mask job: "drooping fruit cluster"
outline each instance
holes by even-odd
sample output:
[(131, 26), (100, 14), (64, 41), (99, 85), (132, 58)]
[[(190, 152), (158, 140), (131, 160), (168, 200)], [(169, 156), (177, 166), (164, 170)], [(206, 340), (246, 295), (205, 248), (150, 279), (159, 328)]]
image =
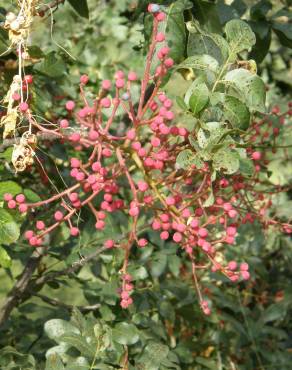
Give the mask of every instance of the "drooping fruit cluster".
[[(255, 122), (250, 130), (251, 142), (247, 152), (256, 164), (253, 176), (246, 178), (237, 173), (229, 177), (222, 175), (213, 182), (211, 165), (206, 162), (202, 169), (192, 166), (187, 170), (176, 167), (176, 158), (188, 142), (189, 131), (177, 122), (172, 100), (160, 89), (163, 79), (174, 65), (170, 50), (165, 41), (165, 35), (158, 31), (158, 25), (166, 18), (158, 4), (150, 4), (148, 10), (153, 16), (153, 30), (143, 78), (140, 82), (136, 73), (131, 71), (126, 75), (124, 71), (117, 71), (113, 81), (102, 80), (100, 90), (93, 102), (89, 103), (86, 97), (86, 87), (90, 79), (84, 74), (80, 79), (81, 103), (70, 100), (66, 102), (67, 116), (60, 119), (57, 126), (43, 126), (37, 122), (29, 107), (21, 103), (20, 110), (35, 133), (39, 132), (57, 138), (63, 144), (71, 145), (76, 151), (76, 156), (69, 159), (71, 183), (65, 190), (41, 201), (29, 203), (21, 193), (14, 198), (9, 194), (4, 195), (9, 209), (17, 208), (22, 214), (49, 205), (52, 213), (52, 222), (45, 217), (36, 221), (34, 229), (26, 231), (24, 235), (31, 246), (46, 247), (46, 236), (63, 223), (68, 224), (72, 236), (79, 236), (78, 215), (82, 207), (88, 207), (96, 219), (95, 227), (97, 233), (107, 227), (108, 214), (123, 212), (131, 219), (132, 229), (125, 242), (120, 242), (113, 237), (105, 242), (105, 248), (123, 248), (125, 253), (124, 263), (121, 269), (122, 285), (120, 294), (122, 307), (126, 308), (133, 302), (131, 296), (134, 289), (131, 276), (128, 272), (131, 248), (136, 245), (140, 248), (147, 248), (148, 241), (138, 236), (138, 221), (141, 216), (147, 216), (146, 226), (157, 232), (163, 241), (171, 240), (183, 249), (191, 263), (193, 280), (203, 312), (208, 315), (211, 311), (208, 301), (203, 298), (198, 280), (198, 270), (209, 269), (223, 273), (231, 282), (250, 279), (249, 268), (247, 262), (226, 261), (222, 253), (225, 247), (235, 244), (238, 228), (242, 223), (260, 221), (265, 226), (278, 227), (291, 234), (292, 226), (275, 219), (269, 219), (267, 210), (271, 203), (271, 196), (264, 197), (254, 184), (260, 181), (259, 170), (265, 154), (253, 149), (259, 137), (259, 125)], [(125, 180), (132, 193), (129, 203), (120, 194)], [(128, 126), (118, 130), (116, 125), (121, 113), (127, 117)], [(138, 82), (141, 86), (138, 102), (132, 97), (132, 86)], [(215, 199), (213, 205), (204, 205), (209, 196), (211, 185)], [(79, 152), (89, 153), (86, 162), (80, 159)], [(246, 198), (247, 191), (253, 199), (253, 206)]]

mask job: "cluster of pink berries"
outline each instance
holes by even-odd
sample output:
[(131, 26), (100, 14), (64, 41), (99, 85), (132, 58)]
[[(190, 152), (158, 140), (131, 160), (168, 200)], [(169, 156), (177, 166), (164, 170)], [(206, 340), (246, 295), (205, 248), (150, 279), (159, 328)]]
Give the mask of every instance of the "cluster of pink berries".
[[(107, 249), (124, 247), (126, 253), (122, 273), (121, 307), (126, 308), (133, 303), (131, 296), (134, 288), (131, 277), (127, 271), (130, 250), (134, 244), (143, 249), (148, 243), (147, 239), (137, 237), (137, 222), (140, 215), (151, 214), (147, 222), (148, 226), (158, 232), (162, 241), (171, 240), (185, 250), (193, 266), (193, 274), (196, 274), (196, 266), (202, 261), (201, 269), (210, 268), (213, 272), (220, 271), (232, 282), (249, 279), (248, 263), (222, 260), (222, 248), (235, 243), (238, 228), (241, 223), (253, 222), (257, 219), (267, 224), (265, 211), (272, 203), (254, 188), (254, 180), (258, 179), (257, 170), (251, 179), (235, 174), (227, 178), (223, 176), (212, 182), (210, 165), (206, 162), (203, 168), (192, 166), (187, 170), (178, 169), (175, 164), (177, 155), (188, 144), (189, 130), (174, 123), (175, 115), (172, 101), (160, 88), (163, 79), (175, 62), (169, 57), (171, 51), (165, 43), (165, 35), (158, 31), (158, 23), (164, 21), (165, 15), (157, 4), (150, 4), (148, 8), (154, 19), (152, 40), (141, 85), (141, 92), (138, 102), (132, 98), (132, 84), (138, 82), (138, 75), (131, 70), (127, 75), (122, 71), (117, 71), (113, 81), (107, 80), (102, 81), (100, 91), (92, 104), (88, 102), (84, 93), (89, 80), (87, 75), (80, 76), (80, 92), (83, 105), (71, 100), (67, 101), (65, 105), (67, 114), (59, 122), (58, 127), (41, 126), (27, 113), (27, 118), (34, 129), (57, 136), (61, 143), (68, 143), (77, 151), (90, 151), (87, 161), (82, 161), (77, 155), (69, 159), (71, 184), (65, 190), (46, 199), (29, 204), (21, 193), (14, 198), (11, 194), (5, 194), (4, 199), (10, 209), (18, 208), (21, 213), (25, 213), (35, 208), (47, 205), (56, 205), (51, 208), (53, 223), (49, 225), (43, 220), (36, 220), (35, 229), (26, 231), (25, 236), (31, 246), (39, 247), (46, 246), (46, 236), (63, 223), (67, 223), (72, 236), (78, 236), (80, 232), (79, 228), (73, 225), (78, 212), (84, 207), (88, 207), (96, 219), (95, 227), (99, 232), (106, 227), (109, 213), (122, 212), (128, 215), (132, 222), (133, 228), (126, 244), (122, 245), (113, 239), (108, 239), (104, 244)], [(131, 123), (123, 132), (118, 134), (115, 125), (121, 110), (126, 114)], [(242, 190), (250, 192), (256, 201), (264, 203), (260, 211), (251, 210)], [(132, 197), (128, 203), (121, 197), (121, 183), (127, 180)], [(248, 152), (256, 164), (264, 157), (261, 152), (255, 151), (251, 147)], [(202, 206), (209, 196), (209, 190), (212, 186), (215, 202), (209, 207)], [(205, 314), (210, 314), (211, 310), (207, 301), (200, 297), (200, 306)], [(271, 220), (269, 225), (290, 230), (290, 224), (282, 225), (278, 220)], [(154, 84), (154, 90), (145, 103), (146, 89), (150, 84)], [(155, 53), (158, 57), (159, 62), (152, 76), (151, 69)], [(131, 173), (133, 166), (139, 175), (139, 179), (134, 179)], [(257, 130), (258, 125), (254, 124), (252, 128)]]

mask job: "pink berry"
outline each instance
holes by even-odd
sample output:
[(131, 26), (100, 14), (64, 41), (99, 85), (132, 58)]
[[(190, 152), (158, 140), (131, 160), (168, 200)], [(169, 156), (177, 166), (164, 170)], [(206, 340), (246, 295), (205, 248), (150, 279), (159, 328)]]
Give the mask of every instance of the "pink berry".
[(28, 209), (28, 206), (25, 204), (23, 203), (19, 205), (18, 209), (20, 213), (26, 213)]
[(111, 100), (108, 98), (104, 98), (100, 100), (102, 101), (100, 102), (102, 107), (107, 108), (109, 108), (111, 105)]
[(20, 102), (19, 109), (22, 113), (25, 113), (28, 109), (29, 107), (27, 103), (26, 102), (22, 102), (21, 104)]
[(255, 160), (260, 160), (262, 155), (261, 156), (261, 152), (256, 151), (252, 153), (252, 159)]
[(69, 127), (69, 123), (68, 120), (64, 119), (63, 118), (60, 122), (60, 127), (64, 129)]
[(129, 129), (131, 130), (127, 131), (127, 135), (126, 133), (127, 139), (132, 140), (134, 140), (136, 136), (136, 130), (134, 129)]
[(175, 232), (173, 236), (173, 238), (174, 242), (178, 243), (182, 241), (182, 234), (178, 232)]
[(80, 160), (76, 158), (71, 158), (70, 163), (71, 167), (74, 168), (79, 168), (81, 164)]
[(249, 268), (248, 264), (244, 262), (245, 263), (241, 263), (240, 268), (241, 271), (248, 271), (249, 269)]
[(5, 193), (3, 199), (7, 202), (13, 199), (13, 195), (9, 193)]
[(138, 189), (142, 192), (144, 192), (148, 190), (148, 184), (146, 182), (142, 181), (138, 181)]
[(161, 12), (160, 12), (156, 14), (155, 17), (159, 22), (160, 22), (164, 21), (166, 17), (165, 13)]
[(37, 221), (36, 224), (36, 228), (39, 230), (43, 230), (45, 227), (45, 225), (43, 221)]
[(171, 196), (170, 196), (165, 199), (167, 200), (165, 200), (167, 205), (170, 206), (175, 205), (175, 198)]
[(80, 78), (80, 83), (84, 85), (86, 85), (89, 81), (89, 77), (86, 75), (82, 75)]
[(153, 147), (159, 147), (161, 143), (159, 138), (155, 137), (154, 136), (151, 140), (151, 143)]
[(34, 234), (35, 233), (31, 230), (27, 230), (24, 235), (27, 240), (28, 238), (28, 240), (32, 238)]
[(235, 261), (230, 261), (228, 264), (228, 269), (232, 271), (235, 271), (237, 268), (237, 262)]
[(166, 231), (162, 231), (160, 234), (160, 238), (163, 240), (167, 240), (169, 237), (169, 233)]
[(10, 209), (14, 209), (16, 206), (16, 202), (13, 200), (9, 200), (7, 206), (8, 204), (8, 208)]
[(136, 81), (137, 79), (137, 74), (134, 72), (129, 72), (128, 76), (128, 80), (131, 81)]
[(202, 238), (206, 238), (208, 235), (208, 230), (205, 228), (200, 228), (198, 231), (198, 235)]
[(89, 132), (88, 137), (90, 140), (95, 141), (98, 139), (99, 135), (99, 133), (95, 130), (91, 129)]
[(62, 212), (60, 211), (56, 211), (54, 215), (55, 220), (57, 221), (61, 221), (62, 220), (64, 216)]
[(76, 180), (79, 181), (83, 181), (85, 178), (85, 174), (82, 172), (78, 172), (76, 176)]
[(72, 227), (71, 226), (70, 231), (71, 236), (77, 236), (79, 233), (79, 229), (76, 227)]
[(228, 236), (235, 236), (237, 232), (236, 228), (232, 226), (229, 226), (228, 228), (227, 226), (226, 233)]
[(75, 102), (70, 100), (71, 101), (67, 101), (65, 106), (68, 111), (72, 111), (75, 107)]
[(161, 7), (157, 4), (149, 4), (148, 7), (148, 12), (152, 13), (156, 13), (159, 12), (160, 8)]
[(32, 246), (36, 246), (38, 244), (38, 240), (37, 237), (33, 236), (29, 239), (29, 244)]
[(164, 63), (167, 68), (171, 68), (174, 64), (174, 62), (172, 58), (167, 58), (169, 59), (166, 59)]
[(119, 78), (119, 79), (116, 80), (116, 87), (119, 89), (124, 87), (125, 83), (124, 79)]
[(24, 203), (25, 201), (25, 196), (22, 194), (18, 194), (16, 197), (16, 201), (19, 203)]
[(25, 75), (24, 78), (24, 82), (28, 84), (32, 84), (33, 82), (33, 76), (31, 75)]
[(102, 88), (105, 90), (110, 90), (111, 88), (111, 81), (109, 80), (104, 80), (102, 83)]
[(98, 230), (103, 230), (105, 226), (105, 222), (101, 220), (98, 220), (95, 225), (95, 228)]
[(160, 32), (156, 35), (156, 41), (159, 42), (163, 42), (165, 40), (165, 36), (164, 33)]
[(105, 247), (109, 249), (113, 248), (115, 243), (114, 240), (110, 239), (108, 240), (104, 243)]
[(137, 207), (134, 207), (130, 208), (129, 212), (130, 216), (135, 217), (139, 215), (139, 208)]
[(247, 271), (241, 271), (241, 275), (244, 280), (249, 280), (250, 276), (250, 273)]
[(76, 133), (72, 133), (69, 137), (69, 140), (73, 142), (79, 142), (81, 138), (81, 135), (79, 133), (75, 132)]
[(139, 239), (138, 242), (138, 246), (141, 247), (145, 247), (148, 243), (148, 241), (146, 239), (142, 238), (143, 239)]

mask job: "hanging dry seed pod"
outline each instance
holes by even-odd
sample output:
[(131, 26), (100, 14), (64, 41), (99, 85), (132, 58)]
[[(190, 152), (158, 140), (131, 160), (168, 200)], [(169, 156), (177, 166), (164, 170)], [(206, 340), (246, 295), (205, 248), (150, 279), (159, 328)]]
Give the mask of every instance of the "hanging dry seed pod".
[(27, 167), (33, 164), (34, 160), (33, 158), (35, 154), (35, 149), (37, 144), (37, 140), (36, 135), (32, 134), (28, 132), (25, 132), (22, 136), (19, 144), (15, 144), (14, 147), (12, 155), (12, 162), (16, 172), (20, 172), (24, 171)]

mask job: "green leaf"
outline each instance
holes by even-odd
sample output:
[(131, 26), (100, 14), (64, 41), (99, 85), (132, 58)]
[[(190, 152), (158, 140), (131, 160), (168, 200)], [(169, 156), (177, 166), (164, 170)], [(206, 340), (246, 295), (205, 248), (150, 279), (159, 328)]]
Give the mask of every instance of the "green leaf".
[(25, 196), (27, 201), (32, 202), (32, 203), (40, 201), (41, 199), (38, 194), (37, 194), (33, 191), (30, 189), (24, 189), (24, 191), (23, 192)]
[(184, 18), (184, 10), (193, 6), (189, 1), (179, 0), (172, 3), (168, 9), (167, 14), (165, 25), (165, 31), (167, 42), (171, 50), (170, 55), (175, 62), (180, 62), (184, 55), (186, 40), (186, 32)]
[(44, 54), (42, 50), (36, 45), (32, 45), (27, 47), (29, 55), (33, 58), (40, 59), (38, 58), (43, 58), (44, 56)]
[(84, 337), (79, 334), (71, 333), (67, 333), (58, 338), (59, 341), (67, 344), (76, 349), (83, 355), (90, 358), (93, 358), (96, 352), (96, 348), (97, 344), (93, 338), (89, 337)]
[(262, 21), (250, 21), (249, 23), (256, 36), (256, 43), (252, 50), (250, 54), (250, 57), (255, 60), (259, 64), (264, 58), (267, 54), (269, 50), (271, 42), (271, 23), (265, 20), (260, 20)]
[(85, 18), (89, 18), (89, 11), (88, 7), (87, 0), (67, 0), (74, 9), (80, 16)]
[(2, 247), (0, 245), (0, 265), (4, 268), (10, 268), (12, 263), (11, 259), (9, 255), (6, 250)]
[(0, 158), (5, 160), (9, 162), (11, 161), (12, 154), (13, 150), (13, 147), (10, 147), (5, 150), (6, 151), (0, 152)]
[(215, 200), (212, 188), (211, 189), (210, 193), (208, 197), (203, 204), (203, 206), (204, 208), (211, 207), (214, 203)]
[(38, 71), (50, 77), (55, 78), (62, 77), (66, 71), (66, 65), (63, 60), (57, 57), (56, 58), (56, 53), (53, 51), (46, 55), (44, 60), (34, 68)]
[(178, 277), (180, 272), (181, 260), (178, 256), (174, 255), (168, 255), (167, 260), (168, 258), (168, 267), (172, 274), (176, 277)]
[(250, 11), (250, 15), (251, 19), (258, 21), (262, 19), (265, 19), (266, 14), (272, 9), (272, 5), (270, 1), (265, 0), (261, 0), (251, 7)]
[(265, 323), (275, 321), (284, 318), (287, 311), (287, 308), (282, 304), (272, 304), (265, 310), (261, 316), (261, 320)]
[(198, 86), (197, 86), (196, 90), (195, 90), (190, 98), (189, 103), (189, 105), (192, 111), (195, 115), (202, 111), (202, 110), (207, 104), (209, 100), (209, 92), (208, 88), (206, 84), (202, 84)]
[(130, 274), (133, 278), (133, 280), (143, 280), (147, 278), (148, 276), (147, 269), (146, 271), (145, 267), (137, 265), (130, 265), (128, 270)]
[(244, 175), (248, 176), (252, 176), (254, 172), (254, 165), (253, 161), (247, 158), (240, 158), (240, 172)]
[(220, 22), (217, 6), (217, 4), (209, 2), (205, 2), (204, 0), (193, 0), (194, 4), (193, 14), (194, 14), (200, 25), (202, 25), (204, 29), (205, 30), (209, 32), (220, 33), (222, 32), (222, 28)]
[(183, 99), (184, 98), (182, 98), (179, 96), (176, 97), (176, 102), (179, 107), (183, 110), (187, 110), (188, 108)]
[(186, 149), (179, 153), (176, 159), (176, 164), (178, 168), (184, 169), (188, 170), (192, 165), (194, 165), (198, 168), (202, 168), (203, 164), (203, 163), (193, 151), (189, 149)]
[(64, 335), (73, 333), (80, 334), (79, 330), (74, 326), (70, 323), (64, 320), (60, 319), (53, 319), (48, 321), (47, 321), (44, 326), (45, 333), (46, 333), (49, 338), (58, 342), (62, 341), (59, 339)]
[(254, 74), (243, 68), (239, 68), (231, 71), (227, 73), (224, 79), (229, 87), (230, 93), (234, 92), (237, 96), (239, 98), (244, 101), (249, 109), (261, 112), (265, 112), (265, 100), (266, 94), (265, 85), (262, 79), (258, 76)]
[(56, 353), (54, 354), (49, 355), (47, 359), (46, 364), (45, 370), (65, 370), (65, 368), (62, 361), (61, 357), (57, 354)]
[(169, 348), (165, 345), (161, 344), (162, 343), (150, 342), (145, 348), (141, 357), (139, 361), (139, 368), (150, 370), (156, 370), (160, 369), (160, 366), (162, 362), (167, 356), (169, 352)]
[(218, 34), (213, 33), (209, 34), (204, 33), (193, 21), (187, 23), (187, 27), (190, 33), (189, 34), (187, 48), (187, 53), (189, 57), (195, 55), (208, 55), (215, 59), (220, 65), (224, 63), (227, 58), (229, 54), (229, 45), (223, 37)]
[(196, 357), (196, 363), (205, 366), (203, 367), (211, 370), (218, 370), (217, 362), (211, 359), (209, 359), (201, 357)]
[(247, 23), (239, 19), (235, 19), (228, 22), (225, 26), (225, 31), (228, 43), (229, 41), (231, 55), (234, 55), (244, 50), (250, 50), (255, 43), (256, 43), (256, 39), (255, 35), (250, 27)]
[(228, 174), (232, 174), (236, 172), (239, 168), (239, 156), (237, 152), (232, 151), (226, 147), (219, 150), (214, 154), (213, 159), (213, 166), (217, 171), (223, 170), (224, 173)]
[(5, 193), (10, 193), (14, 196), (22, 192), (22, 188), (18, 184), (13, 181), (2, 181), (4, 182), (0, 182), (0, 200), (3, 200), (3, 197)]
[(273, 30), (277, 35), (282, 45), (286, 46), (287, 47), (292, 48), (292, 30), (291, 23), (286, 22), (288, 23), (275, 22), (276, 21), (272, 22), (272, 28)]
[(216, 59), (211, 56), (205, 54), (203, 55), (194, 55), (186, 59), (176, 67), (177, 70), (190, 68), (202, 70), (210, 70), (215, 72), (218, 68), (218, 63)]
[(123, 345), (132, 345), (136, 343), (139, 339), (139, 332), (135, 325), (126, 323), (127, 322), (122, 322), (114, 326), (112, 333), (112, 339), (116, 342)]
[(154, 252), (152, 256), (151, 267), (150, 272), (151, 270), (151, 275), (154, 277), (158, 277), (161, 275), (162, 275), (166, 268), (167, 262), (167, 256), (165, 253), (161, 252)]
[(238, 128), (242, 130), (246, 130), (249, 126), (250, 120), (250, 113), (246, 105), (236, 98), (232, 96), (227, 96), (225, 97), (224, 106), (224, 111), (223, 109), (224, 115), (224, 119), (229, 121), (234, 128)]
[(20, 230), (18, 225), (14, 220), (10, 213), (3, 209), (0, 209), (0, 244), (4, 244), (6, 245), (10, 244), (14, 242), (18, 239), (20, 234)]

